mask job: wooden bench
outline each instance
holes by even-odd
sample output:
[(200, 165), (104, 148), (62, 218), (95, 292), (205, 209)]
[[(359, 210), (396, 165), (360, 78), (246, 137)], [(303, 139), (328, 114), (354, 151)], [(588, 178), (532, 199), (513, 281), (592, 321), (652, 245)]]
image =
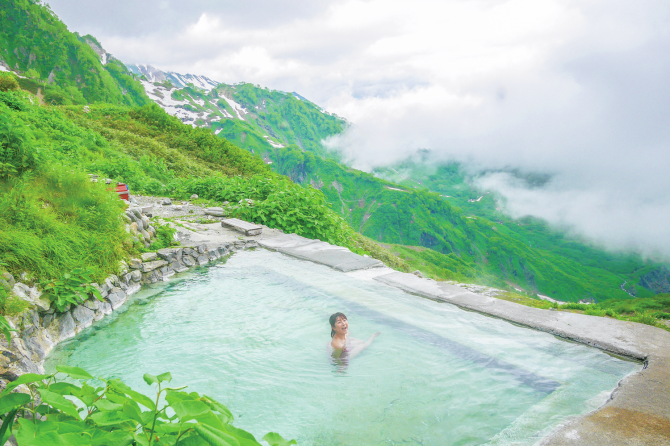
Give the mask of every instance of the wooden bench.
[(248, 236), (260, 235), (262, 231), (262, 226), (258, 225), (234, 218), (222, 220), (222, 227), (228, 227), (237, 231), (243, 233)]

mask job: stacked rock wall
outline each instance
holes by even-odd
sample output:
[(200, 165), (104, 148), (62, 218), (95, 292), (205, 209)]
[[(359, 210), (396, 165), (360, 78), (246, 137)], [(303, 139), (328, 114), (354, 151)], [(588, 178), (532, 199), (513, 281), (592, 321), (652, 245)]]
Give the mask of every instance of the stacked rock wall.
[[(32, 304), (32, 308), (19, 316), (6, 318), (17, 331), (13, 333), (10, 347), (4, 337), (0, 337), (0, 390), (5, 389), (7, 381), (13, 381), (25, 373), (43, 373), (43, 361), (51, 350), (60, 342), (70, 338), (121, 307), (127, 300), (129, 296), (140, 290), (142, 285), (163, 281), (177, 273), (186, 271), (190, 268), (207, 264), (235, 251), (258, 247), (257, 242), (250, 240), (216, 245), (201, 245), (194, 247), (164, 248), (155, 253), (144, 253), (141, 259), (131, 259), (128, 263), (123, 265), (120, 275), (110, 275), (102, 284), (94, 284), (103, 298), (102, 302), (92, 297), (79, 305), (70, 307), (62, 313), (57, 313), (50, 303), (36, 287), (31, 287), (19, 282), (13, 284), (12, 292)], [(9, 282), (10, 278), (2, 279)]]

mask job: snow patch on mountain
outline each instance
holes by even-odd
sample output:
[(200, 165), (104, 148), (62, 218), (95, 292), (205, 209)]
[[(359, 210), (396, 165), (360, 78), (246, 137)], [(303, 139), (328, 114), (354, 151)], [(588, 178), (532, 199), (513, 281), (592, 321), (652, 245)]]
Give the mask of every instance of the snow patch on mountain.
[(167, 80), (177, 87), (179, 88), (183, 88), (191, 84), (197, 88), (208, 92), (215, 88), (220, 83), (204, 76), (188, 74), (184, 75), (179, 73), (171, 72), (165, 72), (149, 65), (135, 64), (131, 64), (126, 66), (130, 71), (138, 75), (143, 75), (151, 82), (163, 82)]
[(236, 102), (234, 100), (230, 99), (224, 95), (220, 96), (233, 108), (239, 120), (245, 120), (243, 116), (244, 115), (249, 113), (246, 109)]
[(281, 148), (285, 147), (284, 145), (277, 143), (273, 141), (268, 137), (270, 136), (265, 135), (264, 137), (266, 140), (272, 147), (277, 148)]
[(190, 105), (187, 100), (180, 101), (172, 98), (172, 92), (176, 90), (174, 87), (169, 89), (161, 86), (156, 86), (152, 83), (142, 79), (141, 83), (148, 97), (155, 102), (169, 114), (176, 117), (186, 124), (189, 124), (196, 128), (195, 120), (199, 119), (201, 113), (196, 112), (183, 108), (187, 105)]

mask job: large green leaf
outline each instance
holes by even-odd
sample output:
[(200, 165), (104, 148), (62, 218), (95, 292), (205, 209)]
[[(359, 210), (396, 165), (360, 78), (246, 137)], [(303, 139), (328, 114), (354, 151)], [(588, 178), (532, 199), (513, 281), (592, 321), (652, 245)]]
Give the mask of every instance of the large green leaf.
[(198, 423), (194, 425), (194, 428), (201, 438), (205, 440), (210, 446), (240, 446), (239, 442), (233, 437), (228, 434), (213, 428), (209, 426)]
[(165, 381), (170, 382), (172, 379), (170, 372), (165, 372), (165, 373), (158, 375), (144, 374), (143, 378), (147, 384), (151, 385), (154, 384), (158, 384)]
[(111, 432), (99, 429), (95, 429), (93, 432), (92, 440), (91, 442), (92, 446), (125, 446), (133, 444), (133, 436), (131, 432), (117, 429)]
[(208, 446), (209, 444), (203, 438), (198, 435), (192, 435), (188, 437), (185, 437), (187, 438), (182, 437), (177, 445), (178, 446)]
[(131, 389), (131, 388), (124, 383), (119, 380), (112, 380), (108, 383), (113, 389), (117, 391), (127, 395), (133, 400), (149, 409), (154, 410), (156, 409), (155, 403), (151, 399), (144, 395)]
[(93, 375), (92, 375), (85, 370), (79, 367), (74, 367), (67, 365), (57, 365), (56, 368), (59, 372), (64, 373), (71, 378), (76, 379), (93, 379)]
[(62, 396), (56, 393), (50, 391), (42, 388), (38, 389), (43, 402), (60, 411), (79, 420), (80, 418), (76, 405), (72, 402), (66, 399)]
[(18, 444), (22, 446), (71, 446), (63, 438), (59, 436), (57, 430), (52, 430), (42, 429), (42, 425), (47, 423), (42, 423), (34, 424), (33, 421), (22, 418), (18, 419), (19, 429), (13, 431)]
[(115, 411), (122, 410), (124, 406), (123, 404), (119, 404), (111, 401), (107, 399), (101, 399), (97, 401), (93, 404), (93, 405), (102, 411)]
[(178, 401), (189, 400), (196, 400), (200, 399), (200, 395), (198, 393), (194, 392), (189, 393), (175, 390), (176, 389), (166, 389), (166, 399), (170, 405)]
[(86, 383), (84, 383), (79, 390), (72, 389), (72, 395), (75, 396), (83, 402), (87, 406), (93, 405), (94, 401), (99, 400), (99, 393), (105, 389), (101, 388), (96, 389)]
[(262, 446), (255, 438), (252, 434), (229, 424), (225, 426), (226, 432), (230, 434), (236, 438), (240, 444), (240, 446)]
[(106, 426), (121, 425), (125, 423), (131, 423), (135, 424), (135, 421), (122, 411), (111, 411), (109, 412), (106, 411), (102, 412), (95, 412), (87, 418), (95, 422), (99, 426)]
[(65, 382), (58, 382), (53, 384), (49, 385), (48, 390), (52, 392), (57, 393), (64, 396), (69, 395), (77, 396), (77, 394), (81, 393), (81, 388), (73, 384)]
[(270, 432), (263, 437), (263, 440), (267, 442), (271, 446), (284, 446), (297, 445), (297, 442), (294, 440), (287, 441), (277, 433), (273, 432)]
[(225, 431), (227, 424), (224, 424), (220, 418), (210, 410), (199, 415), (194, 416), (193, 419), (199, 422), (199, 423), (208, 425), (218, 430)]
[(201, 415), (207, 412), (211, 412), (211, 411), (208, 405), (201, 401), (193, 400), (186, 400), (184, 401), (178, 401), (174, 403), (170, 406), (180, 418), (182, 422), (192, 419), (196, 416)]
[(72, 366), (60, 365), (56, 366), (57, 371), (66, 374), (74, 379), (93, 379), (94, 377), (88, 373), (88, 372), (81, 368)]
[(0, 427), (0, 444), (5, 444), (11, 435), (12, 433), (12, 428), (18, 409), (15, 409), (5, 414), (2, 424)]
[(222, 420), (224, 423), (228, 423), (232, 422), (234, 418), (230, 410), (224, 405), (212, 398), (206, 395), (203, 395), (202, 400), (204, 402), (214, 411), (218, 412), (223, 416)]
[(7, 394), (3, 394), (0, 398), (0, 414), (4, 415), (6, 413), (18, 408), (23, 405), (29, 403), (32, 399), (30, 395), (22, 393), (11, 393)]
[(45, 379), (49, 378), (49, 375), (42, 375), (30, 373), (25, 373), (27, 374), (22, 375), (12, 382), (8, 383), (3, 393), (9, 393), (18, 386), (24, 384), (28, 384), (38, 382), (42, 385), (41, 381)]
[[(141, 416), (143, 415), (139, 408), (136, 404), (131, 404), (130, 402), (126, 402), (122, 407), (122, 411), (128, 416), (140, 424), (144, 426), (146, 424), (145, 419)], [(148, 411), (145, 413), (153, 415), (153, 412)]]
[(138, 446), (149, 446), (149, 441), (144, 433), (135, 433), (137, 434), (133, 434), (133, 437)]

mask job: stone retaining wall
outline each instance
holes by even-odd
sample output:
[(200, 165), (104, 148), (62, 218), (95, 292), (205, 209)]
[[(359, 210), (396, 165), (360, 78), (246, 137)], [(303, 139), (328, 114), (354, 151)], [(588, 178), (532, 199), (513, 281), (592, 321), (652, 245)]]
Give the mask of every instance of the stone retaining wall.
[(144, 253), (141, 259), (131, 259), (127, 265), (123, 265), (120, 275), (111, 275), (101, 284), (93, 284), (99, 291), (103, 298), (102, 302), (92, 297), (78, 306), (72, 306), (62, 313), (56, 313), (48, 301), (36, 287), (30, 287), (11, 278), (12, 292), (33, 305), (31, 309), (16, 317), (6, 317), (17, 331), (12, 333), (11, 348), (4, 337), (0, 337), (0, 390), (5, 389), (7, 381), (13, 381), (25, 373), (44, 373), (43, 361), (52, 349), (60, 342), (73, 337), (78, 333), (117, 310), (126, 302), (128, 297), (140, 290), (142, 285), (166, 280), (176, 273), (184, 272), (193, 267), (207, 264), (235, 251), (258, 247), (255, 240), (247, 240), (215, 245), (201, 245), (193, 247), (166, 248), (153, 253)]

